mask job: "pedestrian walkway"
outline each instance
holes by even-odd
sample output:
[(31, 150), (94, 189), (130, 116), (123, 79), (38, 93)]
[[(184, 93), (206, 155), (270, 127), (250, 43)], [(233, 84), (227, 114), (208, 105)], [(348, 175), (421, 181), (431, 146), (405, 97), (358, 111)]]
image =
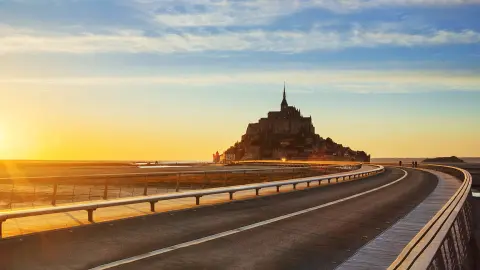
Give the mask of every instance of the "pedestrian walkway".
[(421, 203), (407, 215), (360, 249), (351, 257), (337, 268), (338, 270), (353, 269), (386, 269), (391, 265), (406, 246), (455, 193), (461, 185), (462, 182), (450, 175), (441, 172), (424, 169), (437, 176), (439, 181), (437, 186), (433, 192)]
[[(87, 215), (87, 211), (73, 211), (73, 212), (53, 214), (20, 218), (10, 219), (3, 223), (3, 237), (6, 238), (44, 231), (69, 228), (90, 224)], [(149, 203), (141, 203), (128, 205), (103, 208), (96, 209), (94, 216), (95, 222), (107, 222), (125, 218), (156, 214), (151, 212)], [(229, 193), (223, 194), (209, 195), (201, 198), (201, 205), (197, 207), (195, 198), (185, 198), (165, 201), (161, 201), (156, 204), (156, 213), (199, 207), (228, 202), (229, 200)], [(235, 192), (234, 196), (235, 200), (242, 199), (247, 199), (257, 197), (254, 190)], [(262, 189), (259, 195), (277, 194), (276, 187)], [(369, 165), (365, 165), (355, 172), (367, 171), (375, 168)], [(281, 192), (293, 191), (293, 187), (291, 185), (281, 187)], [(307, 188), (307, 184), (299, 184), (296, 189), (299, 190)], [(321, 185), (328, 185), (324, 180)], [(317, 185), (312, 183), (313, 187)]]

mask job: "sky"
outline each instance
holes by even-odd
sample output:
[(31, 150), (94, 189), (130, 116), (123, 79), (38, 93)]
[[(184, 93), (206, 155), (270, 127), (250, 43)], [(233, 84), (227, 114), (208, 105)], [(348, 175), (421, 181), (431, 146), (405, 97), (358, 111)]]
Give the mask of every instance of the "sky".
[(133, 0), (0, 0), (0, 159), (97, 160), (209, 160), (213, 151), (223, 151), (240, 139), (248, 124), (266, 116), (268, 111), (279, 110), (285, 81), (288, 103), (299, 108), (304, 116), (311, 116), (317, 133), (356, 150), (363, 150), (376, 157), (480, 156), (480, 0)]

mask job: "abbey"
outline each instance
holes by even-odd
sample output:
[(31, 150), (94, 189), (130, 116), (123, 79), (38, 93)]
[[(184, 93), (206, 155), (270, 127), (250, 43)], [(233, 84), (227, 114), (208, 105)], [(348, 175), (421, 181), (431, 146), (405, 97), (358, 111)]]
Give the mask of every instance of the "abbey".
[(311, 117), (302, 117), (300, 110), (288, 105), (286, 98), (285, 86), (284, 85), (283, 99), (281, 105), (281, 110), (269, 112), (267, 118), (261, 118), (258, 123), (252, 123), (248, 125), (246, 136), (252, 135), (253, 136), (261, 134), (299, 134), (297, 133), (311, 134), (315, 133)]
[(370, 161), (370, 156), (362, 151), (356, 151), (335, 142), (331, 138), (324, 139), (315, 133), (315, 127), (313, 126), (311, 117), (303, 117), (299, 109), (288, 105), (286, 94), (285, 84), (284, 86), (283, 93), (283, 99), (280, 105), (280, 111), (271, 111), (266, 118), (262, 118), (256, 123), (250, 123), (247, 128), (246, 133), (241, 137), (241, 141), (236, 143), (226, 151), (222, 156), (223, 160), (247, 160), (270, 159), (279, 159), (284, 158), (291, 159), (314, 160), (345, 160), (366, 161)]

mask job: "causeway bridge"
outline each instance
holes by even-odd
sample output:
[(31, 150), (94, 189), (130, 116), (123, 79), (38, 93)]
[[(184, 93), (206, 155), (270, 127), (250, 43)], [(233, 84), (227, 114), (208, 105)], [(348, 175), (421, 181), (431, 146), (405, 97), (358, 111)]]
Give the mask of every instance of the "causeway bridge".
[[(212, 169), (196, 168), (183, 171), (28, 177), (20, 179), (0, 179), (0, 190), (10, 188), (10, 200), (0, 212), (0, 269), (479, 269), (478, 232), (478, 199), (472, 195), (472, 175), (467, 170), (454, 165), (419, 164), (417, 168), (397, 166), (393, 164), (367, 164), (351, 163), (323, 164), (312, 162), (296, 162), (260, 161)], [(34, 183), (34, 191), (24, 191)]]

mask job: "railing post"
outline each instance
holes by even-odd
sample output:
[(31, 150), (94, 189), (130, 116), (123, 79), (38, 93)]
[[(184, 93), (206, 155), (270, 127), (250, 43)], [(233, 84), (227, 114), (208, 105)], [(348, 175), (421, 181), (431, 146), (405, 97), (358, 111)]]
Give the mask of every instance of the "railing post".
[(280, 192), (280, 186), (276, 186), (277, 192), (277, 193)]
[(52, 201), (51, 203), (54, 207), (56, 204), (56, 197), (58, 184), (56, 183), (55, 182), (54, 186), (52, 198)]
[(88, 213), (88, 221), (92, 223), (94, 222), (93, 217), (93, 211), (97, 210), (95, 209), (86, 209)]
[(293, 184), (293, 189), (296, 190), (296, 188), (297, 184), (295, 184), (297, 183)]
[(310, 182), (307, 182), (307, 187), (310, 187)]
[(176, 187), (175, 191), (178, 192), (179, 192), (180, 184), (181, 173), (178, 173), (177, 176), (176, 183)]
[(256, 196), (259, 196), (259, 190), (261, 189), (257, 188), (256, 189)]
[(2, 229), (3, 222), (5, 222), (5, 220), (0, 220), (0, 238), (1, 240), (3, 236), (2, 233), (3, 230)]
[(148, 182), (145, 182), (144, 186), (144, 190), (143, 195), (146, 196), (148, 195)]
[(230, 201), (231, 200), (233, 200), (233, 196), (234, 192), (229, 192)]
[(105, 180), (104, 192), (103, 199), (106, 200), (108, 199), (108, 180), (109, 179)]
[(196, 196), (196, 205), (199, 205), (200, 203), (200, 197), (202, 196)]
[(156, 201), (152, 201), (148, 202), (150, 203), (150, 208), (151, 212), (155, 212), (155, 204), (158, 202)]

